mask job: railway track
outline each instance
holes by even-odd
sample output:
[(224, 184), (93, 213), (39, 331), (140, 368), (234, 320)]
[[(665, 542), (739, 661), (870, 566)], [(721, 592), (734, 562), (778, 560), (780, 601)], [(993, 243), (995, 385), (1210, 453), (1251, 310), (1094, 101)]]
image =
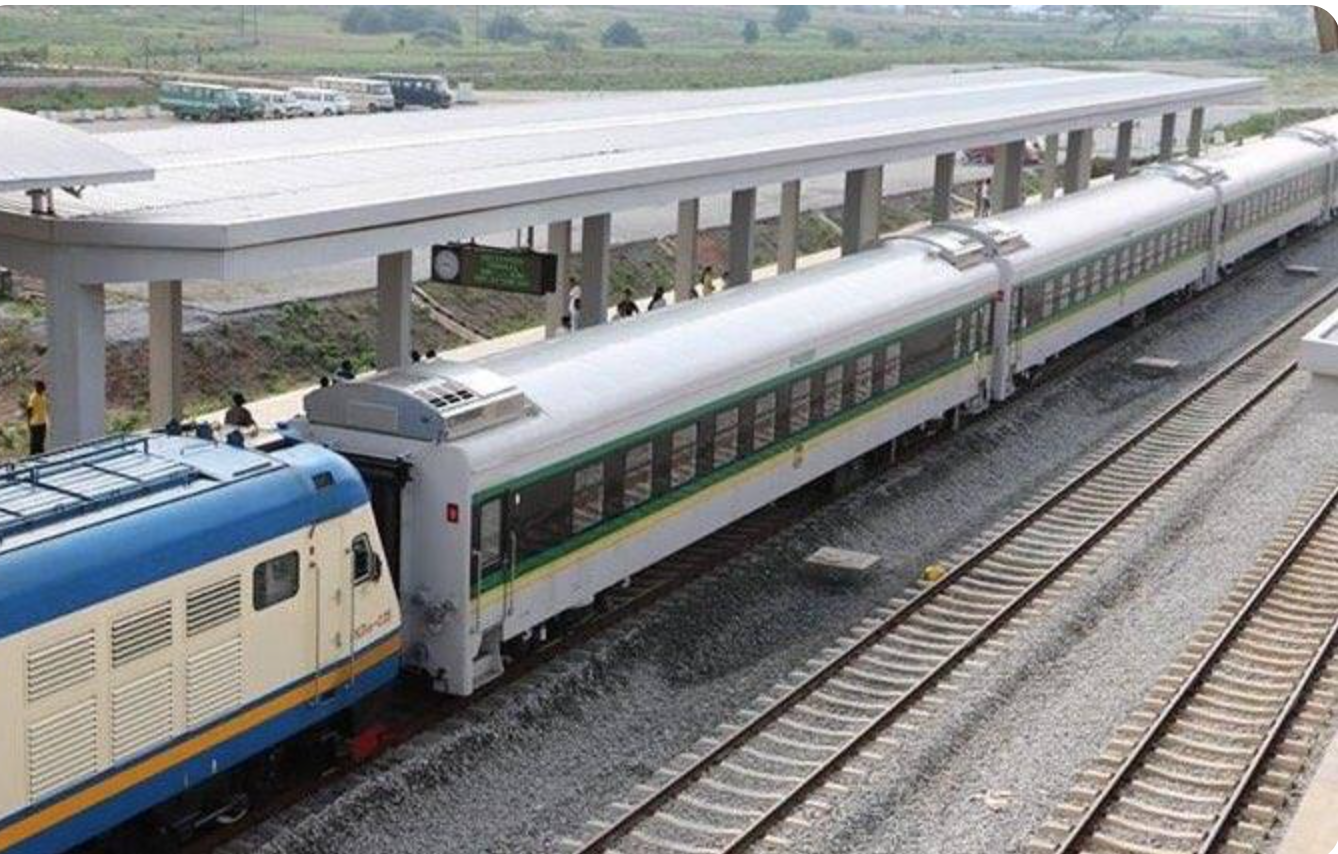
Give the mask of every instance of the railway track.
[(779, 845), (789, 842), (777, 826), (785, 818), (804, 824), (794, 813), (800, 806), (824, 807), (815, 796), (822, 788), (842, 789), (832, 778), (838, 771), (861, 777), (861, 763), (879, 762), (881, 751), (898, 747), (894, 731), (924, 714), (955, 686), (950, 679), (1013, 630), (1020, 614), (1063, 580), (1138, 511), (1146, 509), (1171, 480), (1295, 372), (1293, 331), (1319, 319), (1338, 291), (1333, 287), (1289, 318), (1212, 376), (961, 560), (933, 585), (862, 623), (820, 662), (811, 662), (715, 736), (704, 739), (636, 790), (635, 802), (612, 805), (608, 818), (592, 819), (588, 838), (566, 840), (567, 848), (585, 854), (732, 854), (764, 842)]
[(1098, 762), (1027, 846), (1034, 854), (1145, 854), (1149, 852), (1255, 852), (1264, 840), (1327, 717), (1338, 704), (1338, 679), (1326, 670), (1338, 642), (1338, 476), (1332, 474), (1320, 492), (1301, 504), (1288, 536), (1273, 548), (1258, 571), (1245, 578), (1223, 613), (1213, 620), (1160, 682), (1132, 723), (1121, 728)]

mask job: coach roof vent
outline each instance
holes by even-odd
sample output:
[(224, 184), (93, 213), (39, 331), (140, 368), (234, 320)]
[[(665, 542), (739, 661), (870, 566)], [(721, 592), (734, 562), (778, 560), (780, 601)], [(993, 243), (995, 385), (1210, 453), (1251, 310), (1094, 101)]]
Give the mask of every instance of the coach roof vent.
[(27, 193), (32, 199), (34, 215), (54, 215), (53, 190), (59, 188), (77, 196), (88, 186), (151, 180), (155, 174), (152, 168), (137, 158), (89, 134), (71, 127), (12, 110), (0, 109), (0, 136), (6, 140), (4, 157), (0, 157), (0, 192), (15, 191)]
[(996, 246), (1000, 254), (1007, 255), (1024, 248), (1029, 245), (1020, 231), (1001, 223), (986, 221), (964, 221), (960, 223), (934, 225), (901, 237), (930, 245), (936, 255), (959, 269), (967, 269), (987, 260), (986, 238)]
[(495, 373), (467, 363), (433, 360), (383, 372), (354, 382), (340, 383), (313, 391), (303, 401), (309, 423), (365, 432), (382, 433), (423, 441), (457, 439), (525, 417), (534, 407), (516, 386)]

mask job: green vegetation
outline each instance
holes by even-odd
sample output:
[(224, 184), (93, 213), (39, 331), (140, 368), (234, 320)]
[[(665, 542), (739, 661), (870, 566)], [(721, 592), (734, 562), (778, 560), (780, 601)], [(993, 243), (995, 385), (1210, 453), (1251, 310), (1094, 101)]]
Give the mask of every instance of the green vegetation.
[[(298, 79), (318, 73), (365, 73), (384, 70), (435, 71), (472, 79), (483, 88), (556, 89), (705, 88), (812, 80), (909, 63), (992, 62), (1102, 62), (1120, 60), (1221, 60), (1253, 64), (1285, 84), (1297, 75), (1334, 91), (1333, 63), (1311, 63), (1316, 48), (1307, 13), (1303, 7), (1074, 7), (1024, 14), (988, 7), (791, 6), (775, 9), (748, 7), (643, 6), (375, 7), (158, 7), (125, 5), (100, 7), (0, 7), (0, 61), (45, 61), (104, 67), (166, 69)], [(627, 43), (605, 35), (633, 32), (640, 38)], [(644, 50), (624, 49), (639, 40)]]
[(610, 24), (601, 37), (601, 45), (606, 48), (644, 48), (646, 45), (643, 37), (637, 28), (624, 19), (619, 19)]

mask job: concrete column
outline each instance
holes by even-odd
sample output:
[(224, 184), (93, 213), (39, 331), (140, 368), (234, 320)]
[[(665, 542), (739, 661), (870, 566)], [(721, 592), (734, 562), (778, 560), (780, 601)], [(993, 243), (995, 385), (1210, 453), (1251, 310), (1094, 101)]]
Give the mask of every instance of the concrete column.
[(931, 222), (942, 222), (950, 220), (952, 216), (952, 193), (954, 182), (954, 174), (957, 156), (955, 151), (936, 155), (934, 167), (934, 182), (931, 215)]
[(754, 240), (756, 217), (756, 188), (749, 188), (734, 191), (731, 196), (731, 206), (728, 257), (729, 266), (726, 287), (732, 287), (748, 283), (752, 281)]
[(611, 214), (586, 216), (582, 222), (581, 249), (582, 263), (581, 286), (580, 329), (604, 324), (608, 319), (608, 291), (610, 275), (610, 264)]
[(700, 199), (679, 200), (677, 218), (677, 232), (675, 246), (674, 291), (676, 303), (687, 300), (697, 277), (697, 263), (700, 209)]
[(151, 429), (160, 429), (173, 419), (180, 419), (183, 413), (182, 379), (183, 367), (183, 312), (182, 283), (178, 280), (149, 282), (149, 400)]
[(991, 182), (991, 212), (996, 213), (1021, 207), (1024, 202), (1022, 179), (1022, 173), (1025, 157), (1025, 140), (1016, 140), (995, 147), (993, 176)]
[(571, 223), (569, 219), (548, 224), (546, 251), (557, 256), (556, 271), (556, 285), (553, 292), (545, 296), (545, 337), (550, 338), (555, 336), (561, 328), (561, 319), (566, 312), (569, 291), (568, 280), (570, 276), (571, 234)]
[(1204, 127), (1205, 111), (1203, 107), (1196, 107), (1191, 110), (1189, 133), (1188, 131), (1187, 152), (1190, 157), (1199, 157), (1202, 152), (1202, 143)]
[(881, 167), (862, 168), (846, 172), (842, 219), (842, 255), (854, 254), (872, 245), (877, 240), (881, 202), (883, 171)]
[(1089, 129), (1071, 131), (1068, 133), (1064, 175), (1064, 191), (1065, 195), (1082, 191), (1089, 186), (1091, 177), (1091, 165), (1093, 146), (1093, 131)]
[(1132, 168), (1132, 150), (1134, 126), (1134, 120), (1128, 120), (1118, 123), (1116, 149), (1113, 166), (1114, 179), (1118, 180), (1128, 177)]
[(800, 217), (801, 183), (797, 180), (783, 182), (781, 189), (781, 195), (777, 245), (777, 266), (779, 274), (795, 271), (798, 254), (798, 233)]
[(1162, 115), (1158, 161), (1165, 162), (1171, 160), (1174, 155), (1176, 117), (1176, 113), (1167, 113)]
[(411, 249), (377, 256), (377, 306), (378, 316), (376, 362), (378, 369), (389, 369), (410, 363), (413, 278), (413, 254)]
[(103, 284), (79, 284), (55, 280), (46, 283), (47, 379), (51, 405), (49, 435), (49, 447), (57, 448), (101, 437), (105, 432), (106, 399), (105, 380), (105, 298)]
[(1049, 200), (1055, 197), (1058, 186), (1058, 173), (1060, 138), (1058, 134), (1049, 134), (1044, 139), (1044, 144), (1041, 183), (1041, 195), (1044, 200)]

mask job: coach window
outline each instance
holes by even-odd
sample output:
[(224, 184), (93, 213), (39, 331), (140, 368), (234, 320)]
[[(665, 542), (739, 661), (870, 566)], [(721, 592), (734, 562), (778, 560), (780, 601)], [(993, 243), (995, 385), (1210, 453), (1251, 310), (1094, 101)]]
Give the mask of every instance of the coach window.
[(811, 381), (807, 376), (793, 382), (790, 388), (788, 435), (795, 435), (808, 427), (810, 419), (810, 397)]
[(738, 432), (739, 412), (737, 408), (732, 408), (719, 413), (715, 416), (712, 455), (712, 467), (718, 469), (728, 465), (736, 460), (738, 453)]
[(258, 612), (294, 597), (298, 593), (300, 582), (300, 559), (296, 550), (259, 563), (253, 571), (253, 608)]
[(754, 451), (761, 449), (771, 444), (775, 440), (776, 392), (772, 391), (761, 395), (757, 398), (754, 404), (752, 447)]
[(843, 399), (844, 365), (839, 364), (826, 369), (824, 383), (823, 410), (822, 414), (823, 418), (830, 418), (841, 411)]
[(676, 488), (690, 481), (696, 474), (697, 424), (692, 424), (674, 431), (672, 435), (670, 479), (670, 488)]
[(572, 533), (579, 533), (601, 522), (604, 514), (604, 464), (600, 462), (576, 470), (574, 478), (572, 506)]
[(873, 354), (865, 354), (858, 357), (855, 361), (854, 392), (854, 404), (859, 405), (870, 399), (872, 392)]
[(901, 375), (901, 341), (888, 344), (884, 350), (884, 357), (882, 369), (882, 390), (887, 391), (899, 386)]
[(650, 499), (652, 488), (653, 443), (647, 442), (628, 450), (625, 457), (623, 509), (629, 509)]

